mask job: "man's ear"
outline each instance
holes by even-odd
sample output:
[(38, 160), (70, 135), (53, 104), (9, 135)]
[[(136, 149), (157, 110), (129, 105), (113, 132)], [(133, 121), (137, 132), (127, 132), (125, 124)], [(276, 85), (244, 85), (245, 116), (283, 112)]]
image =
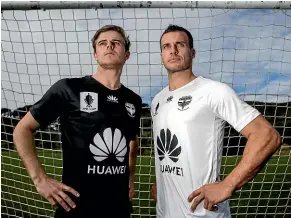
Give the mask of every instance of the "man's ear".
[(94, 52), (94, 58), (97, 62), (97, 52)]
[(191, 51), (191, 55), (192, 59), (194, 59), (196, 55), (196, 52), (194, 48), (192, 48)]
[(128, 51), (126, 52), (125, 53), (125, 60), (128, 60), (130, 56), (130, 52)]
[(162, 57), (162, 54), (160, 54), (161, 62), (162, 65), (164, 65)]

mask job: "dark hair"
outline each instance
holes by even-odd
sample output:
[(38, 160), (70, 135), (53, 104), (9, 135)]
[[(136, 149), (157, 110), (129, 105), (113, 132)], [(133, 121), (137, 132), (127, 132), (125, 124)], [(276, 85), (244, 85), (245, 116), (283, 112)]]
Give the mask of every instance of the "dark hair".
[(160, 47), (162, 50), (161, 46), (161, 42), (162, 38), (166, 33), (173, 32), (179, 32), (177, 31), (185, 32), (188, 37), (190, 49), (194, 48), (193, 47), (193, 38), (190, 32), (186, 29), (180, 26), (176, 25), (173, 25), (171, 23), (163, 33), (160, 38)]
[(129, 51), (130, 45), (131, 44), (129, 38), (129, 36), (126, 36), (124, 29), (118, 26), (114, 25), (106, 25), (104, 26), (98, 30), (96, 32), (92, 39), (91, 38), (93, 48), (94, 50), (94, 54), (96, 51), (96, 43), (97, 39), (101, 33), (109, 31), (115, 31), (119, 33), (121, 35), (125, 42), (125, 50), (126, 52)]

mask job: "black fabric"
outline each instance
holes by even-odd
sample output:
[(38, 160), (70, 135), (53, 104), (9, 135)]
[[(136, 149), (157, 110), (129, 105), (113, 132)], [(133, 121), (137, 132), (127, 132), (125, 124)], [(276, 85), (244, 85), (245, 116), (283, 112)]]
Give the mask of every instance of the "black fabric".
[(77, 207), (70, 212), (66, 212), (60, 208), (56, 210), (56, 217), (102, 217), (106, 218), (115, 217), (128, 217), (131, 209), (128, 193), (129, 173), (129, 142), (134, 139), (139, 133), (139, 123), (141, 111), (141, 98), (123, 85), (118, 90), (110, 90), (101, 84), (91, 76), (87, 76), (81, 78), (63, 79), (54, 84), (47, 92), (40, 101), (31, 107), (30, 111), (32, 115), (42, 126), (46, 125), (60, 117), (62, 146), (63, 150), (63, 183), (72, 187), (80, 193), (79, 199), (70, 195), (77, 206)]

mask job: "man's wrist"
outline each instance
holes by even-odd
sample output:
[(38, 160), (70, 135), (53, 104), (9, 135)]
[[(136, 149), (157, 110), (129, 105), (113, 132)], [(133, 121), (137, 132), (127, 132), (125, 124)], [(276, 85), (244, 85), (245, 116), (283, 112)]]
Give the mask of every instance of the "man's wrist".
[(34, 176), (30, 177), (32, 178), (32, 181), (34, 184), (36, 186), (46, 178), (48, 176), (44, 173), (39, 173), (41, 174), (38, 174)]
[(236, 185), (227, 178), (224, 178), (226, 179), (221, 182), (226, 191), (232, 193), (237, 189)]

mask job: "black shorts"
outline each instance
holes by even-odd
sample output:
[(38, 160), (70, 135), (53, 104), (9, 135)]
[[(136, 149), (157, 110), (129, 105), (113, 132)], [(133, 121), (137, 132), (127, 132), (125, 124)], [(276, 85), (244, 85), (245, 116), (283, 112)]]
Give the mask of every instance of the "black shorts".
[(129, 203), (129, 207), (127, 211), (121, 212), (121, 210), (118, 214), (118, 209), (114, 208), (114, 204), (111, 209), (108, 209), (108, 212), (106, 212), (102, 211), (102, 213), (98, 212), (98, 208), (97, 207), (95, 208), (96, 210), (90, 212), (90, 213), (74, 209), (70, 209), (72, 210), (68, 212), (63, 209), (62, 207), (58, 207), (56, 210), (54, 217), (55, 218), (129, 218), (131, 217), (130, 214), (133, 213), (133, 209), (131, 201)]

